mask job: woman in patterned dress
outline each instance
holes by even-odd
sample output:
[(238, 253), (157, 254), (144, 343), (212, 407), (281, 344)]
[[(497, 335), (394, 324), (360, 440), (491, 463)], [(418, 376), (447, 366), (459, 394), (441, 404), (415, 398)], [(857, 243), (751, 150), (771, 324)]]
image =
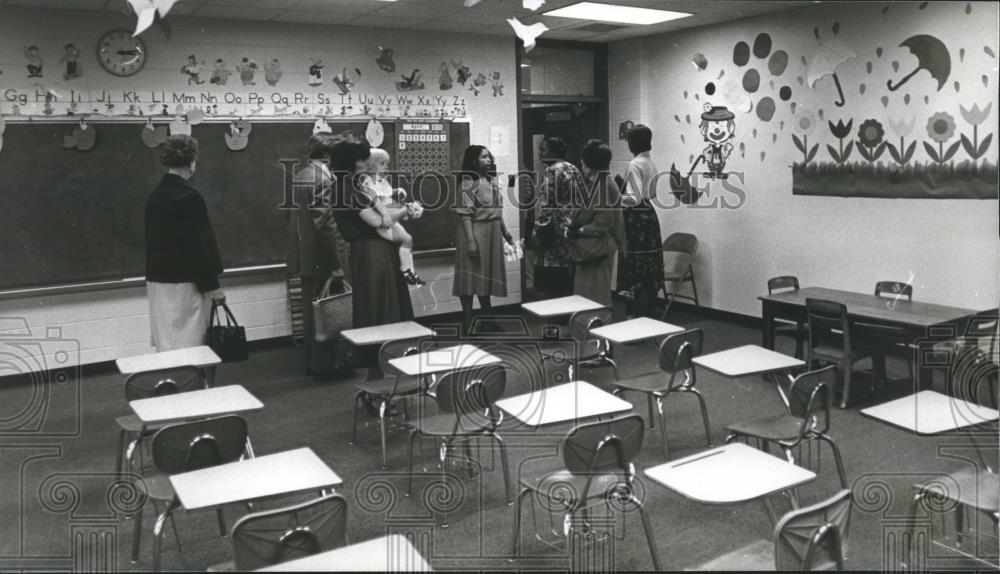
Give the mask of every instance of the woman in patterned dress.
[(629, 162), (622, 198), (627, 247), (625, 257), (619, 257), (618, 276), (618, 289), (633, 292), (634, 302), (628, 315), (641, 316), (651, 315), (657, 291), (663, 287), (664, 268), (662, 250), (662, 239), (658, 216), (651, 203), (656, 191), (654, 181), (658, 170), (650, 157), (652, 131), (644, 125), (638, 125), (628, 132), (628, 147), (635, 157)]

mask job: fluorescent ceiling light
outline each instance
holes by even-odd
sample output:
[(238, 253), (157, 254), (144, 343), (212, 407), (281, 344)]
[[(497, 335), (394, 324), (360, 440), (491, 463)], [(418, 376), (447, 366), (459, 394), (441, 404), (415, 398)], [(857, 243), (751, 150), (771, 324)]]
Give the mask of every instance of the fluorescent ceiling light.
[(582, 2), (547, 12), (543, 15), (569, 18), (627, 24), (650, 25), (691, 16), (689, 13), (625, 6), (621, 6), (591, 2)]

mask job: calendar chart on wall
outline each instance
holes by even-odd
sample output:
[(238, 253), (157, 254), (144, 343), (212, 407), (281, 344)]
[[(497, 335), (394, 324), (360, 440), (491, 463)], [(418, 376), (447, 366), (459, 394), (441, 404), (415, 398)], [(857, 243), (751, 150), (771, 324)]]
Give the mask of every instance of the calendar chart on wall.
[(410, 190), (411, 198), (425, 207), (424, 215), (421, 219), (403, 223), (414, 238), (414, 244), (417, 251), (453, 248), (455, 244), (455, 235), (458, 225), (458, 217), (454, 210), (455, 184), (454, 173), (461, 170), (461, 164), (464, 151), (469, 144), (469, 124), (431, 119), (404, 118), (396, 121), (395, 138), (395, 169), (404, 175), (403, 187)]

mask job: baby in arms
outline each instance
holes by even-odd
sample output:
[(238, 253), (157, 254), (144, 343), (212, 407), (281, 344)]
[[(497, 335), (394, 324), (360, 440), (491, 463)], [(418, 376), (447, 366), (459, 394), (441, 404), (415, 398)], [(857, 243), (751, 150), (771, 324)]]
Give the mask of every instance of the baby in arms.
[(390, 158), (388, 152), (380, 148), (372, 148), (369, 162), (373, 175), (363, 178), (363, 189), (372, 201), (372, 207), (382, 218), (382, 225), (378, 230), (378, 234), (386, 240), (399, 244), (400, 270), (406, 282), (411, 285), (420, 286), (426, 284), (416, 273), (413, 268), (412, 245), (412, 237), (400, 223), (392, 221), (388, 213), (387, 208), (397, 202), (402, 202), (406, 196), (406, 192), (398, 188), (394, 190), (385, 174), (388, 169)]

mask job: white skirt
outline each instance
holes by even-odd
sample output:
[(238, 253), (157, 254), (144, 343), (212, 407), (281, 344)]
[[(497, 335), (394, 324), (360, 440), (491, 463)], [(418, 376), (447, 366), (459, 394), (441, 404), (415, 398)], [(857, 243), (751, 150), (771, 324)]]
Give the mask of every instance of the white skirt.
[(206, 332), (209, 325), (211, 307), (211, 300), (208, 294), (199, 292), (194, 283), (167, 283), (147, 282), (147, 289), (150, 312), (151, 343), (158, 352), (201, 345), (205, 344)]

